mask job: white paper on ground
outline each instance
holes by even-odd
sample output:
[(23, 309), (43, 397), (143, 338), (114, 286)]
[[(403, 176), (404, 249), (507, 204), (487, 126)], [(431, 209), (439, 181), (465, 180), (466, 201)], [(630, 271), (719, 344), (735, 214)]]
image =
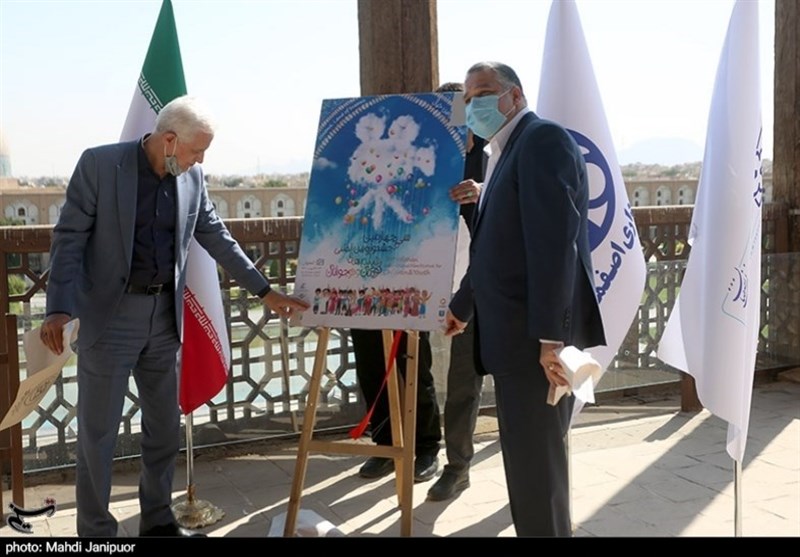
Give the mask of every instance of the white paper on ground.
[[(295, 531), (295, 537), (343, 537), (344, 533), (342, 532), (330, 522), (326, 520), (314, 511), (302, 509), (300, 509), (296, 518)], [(283, 537), (286, 521), (287, 513), (285, 512), (276, 516), (272, 519), (269, 532), (267, 537)]]

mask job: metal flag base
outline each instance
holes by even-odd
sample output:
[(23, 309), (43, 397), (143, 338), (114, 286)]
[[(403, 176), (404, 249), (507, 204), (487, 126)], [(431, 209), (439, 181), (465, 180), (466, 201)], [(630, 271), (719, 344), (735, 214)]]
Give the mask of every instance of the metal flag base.
[(181, 527), (192, 529), (196, 529), (216, 523), (224, 517), (224, 512), (220, 509), (207, 501), (197, 500), (195, 496), (193, 457), (193, 441), (192, 436), (193, 420), (191, 412), (185, 416), (186, 428), (187, 463), (187, 500), (174, 504), (172, 510), (176, 520)]
[(198, 529), (215, 523), (221, 520), (225, 516), (225, 512), (207, 501), (194, 499), (193, 494), (194, 488), (190, 485), (189, 492), (189, 498), (185, 501), (180, 502), (173, 505), (172, 510), (178, 524), (183, 527), (191, 529)]

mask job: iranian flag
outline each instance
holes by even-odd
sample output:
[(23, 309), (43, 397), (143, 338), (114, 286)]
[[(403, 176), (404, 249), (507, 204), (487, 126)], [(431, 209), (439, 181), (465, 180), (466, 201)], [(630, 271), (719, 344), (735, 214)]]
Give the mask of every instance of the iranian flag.
[[(179, 403), (183, 413), (188, 414), (217, 395), (226, 383), (231, 359), (229, 342), (219, 286), (216, 262), (193, 238), (189, 249), (186, 285), (183, 295), (184, 304), (183, 339), (180, 366)], [(130, 106), (120, 141), (135, 140), (153, 131), (156, 116), (163, 106), (175, 98), (187, 93), (171, 0), (164, 0)]]

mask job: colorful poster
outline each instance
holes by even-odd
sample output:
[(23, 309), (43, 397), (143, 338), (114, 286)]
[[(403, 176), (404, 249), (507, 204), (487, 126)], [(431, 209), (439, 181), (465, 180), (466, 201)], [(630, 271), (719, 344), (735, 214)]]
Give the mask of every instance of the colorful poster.
[(442, 328), (452, 287), (459, 208), (449, 197), (449, 189), (463, 178), (466, 129), (460, 92), (377, 96), (323, 101), (301, 240), (295, 292), (312, 306), (300, 318), (303, 326), (432, 331)]

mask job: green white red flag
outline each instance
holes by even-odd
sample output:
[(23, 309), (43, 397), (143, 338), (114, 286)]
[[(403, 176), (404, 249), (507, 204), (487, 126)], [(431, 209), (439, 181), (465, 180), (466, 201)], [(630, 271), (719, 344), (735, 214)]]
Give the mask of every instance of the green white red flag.
[[(206, 251), (193, 239), (189, 249), (186, 284), (183, 295), (184, 309), (181, 356), (179, 362), (179, 401), (182, 412), (187, 415), (217, 395), (226, 383), (231, 360), (230, 347), (218, 279), (216, 263)], [(163, 106), (175, 98), (187, 93), (174, 15), (171, 0), (164, 0), (158, 18), (130, 106), (120, 140), (125, 141), (137, 139), (153, 131), (156, 116)]]

